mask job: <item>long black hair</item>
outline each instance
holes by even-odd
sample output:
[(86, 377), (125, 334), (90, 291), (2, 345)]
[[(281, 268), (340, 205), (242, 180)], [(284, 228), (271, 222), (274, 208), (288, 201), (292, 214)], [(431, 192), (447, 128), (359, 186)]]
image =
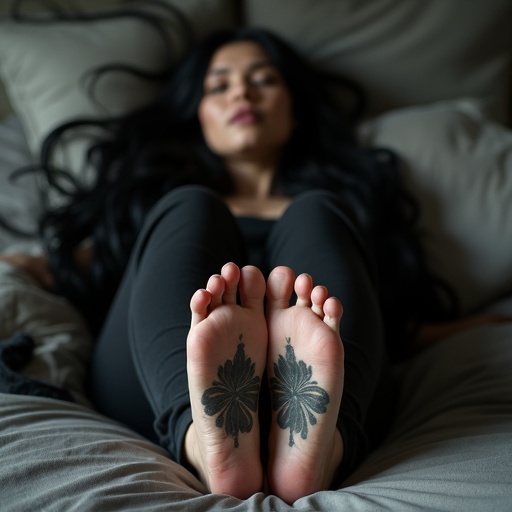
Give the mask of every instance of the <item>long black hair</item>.
[[(420, 245), (414, 234), (414, 222), (418, 214), (415, 202), (402, 189), (398, 160), (392, 152), (381, 149), (367, 149), (360, 147), (356, 140), (353, 119), (335, 108), (318, 73), (285, 42), (266, 30), (247, 28), (241, 30), (218, 32), (204, 40), (173, 70), (155, 103), (121, 118), (94, 122), (104, 128), (104, 136), (92, 143), (87, 158), (95, 169), (95, 182), (87, 188), (77, 185), (70, 191), (65, 205), (48, 211), (41, 220), (41, 232), (48, 248), (51, 263), (60, 291), (78, 305), (96, 326), (100, 325), (119, 283), (135, 240), (148, 212), (158, 199), (170, 190), (185, 184), (202, 184), (224, 195), (232, 192), (233, 184), (222, 160), (209, 149), (203, 137), (197, 114), (198, 107), (203, 95), (203, 80), (213, 55), (220, 46), (237, 41), (251, 41), (260, 45), (281, 73), (292, 98), (296, 128), (283, 151), (273, 185), (275, 191), (292, 197), (311, 188), (330, 189), (344, 199), (371, 242), (377, 264), (381, 302), (389, 339), (404, 340), (410, 332), (410, 327), (423, 320), (443, 317), (445, 311), (431, 275), (427, 270)], [(90, 274), (84, 277), (75, 266), (74, 253), (85, 240), (92, 240), (93, 250)], [(52, 146), (65, 130), (86, 123), (77, 121), (59, 129), (48, 138), (47, 146)]]

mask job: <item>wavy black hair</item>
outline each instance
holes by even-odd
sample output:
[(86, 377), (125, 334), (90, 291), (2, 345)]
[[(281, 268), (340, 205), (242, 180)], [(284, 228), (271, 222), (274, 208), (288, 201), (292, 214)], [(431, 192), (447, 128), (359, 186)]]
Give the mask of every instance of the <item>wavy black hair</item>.
[[(203, 137), (197, 114), (198, 107), (203, 95), (203, 80), (213, 55), (220, 46), (239, 41), (251, 41), (260, 45), (281, 73), (292, 97), (296, 129), (283, 151), (273, 185), (274, 191), (292, 197), (304, 191), (316, 188), (333, 190), (347, 203), (373, 245), (387, 335), (397, 348), (411, 333), (411, 327), (422, 321), (446, 318), (445, 301), (440, 300), (437, 282), (427, 270), (420, 244), (414, 234), (414, 224), (418, 214), (416, 203), (402, 188), (397, 156), (384, 149), (365, 149), (357, 143), (352, 115), (337, 110), (326, 91), (321, 75), (284, 41), (268, 31), (255, 28), (218, 32), (205, 39), (172, 71), (158, 98), (150, 105), (121, 118), (98, 121), (75, 121), (57, 129), (46, 141), (42, 165), (51, 177), (50, 150), (62, 134), (78, 125), (93, 124), (103, 127), (104, 135), (93, 142), (88, 152), (88, 160), (95, 170), (95, 182), (87, 188), (75, 183), (67, 193), (68, 199), (64, 205), (47, 211), (41, 220), (41, 233), (46, 243), (59, 291), (81, 308), (96, 329), (100, 325), (120, 281), (132, 248), (147, 214), (157, 200), (170, 190), (185, 184), (201, 184), (223, 194), (232, 192), (233, 184), (222, 160), (209, 149)], [(92, 240), (93, 248), (90, 276), (83, 276), (75, 266), (74, 253), (85, 240)]]

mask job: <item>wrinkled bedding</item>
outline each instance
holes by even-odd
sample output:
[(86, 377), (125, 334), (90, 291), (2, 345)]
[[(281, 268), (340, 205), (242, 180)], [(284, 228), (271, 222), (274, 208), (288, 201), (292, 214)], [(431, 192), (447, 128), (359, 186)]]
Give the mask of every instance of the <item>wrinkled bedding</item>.
[[(93, 341), (79, 313), (64, 300), (39, 289), (30, 277), (0, 262), (0, 342), (22, 332), (34, 340), (33, 356), (21, 371), (24, 377), (66, 390), (75, 402), (0, 392), (0, 512), (51, 511), (232, 511), (236, 512), (333, 511), (369, 512), (382, 511), (511, 512), (512, 500), (512, 323), (481, 327), (446, 338), (394, 368), (400, 394), (394, 422), (387, 438), (339, 489), (319, 492), (290, 505), (261, 492), (244, 501), (209, 493), (191, 473), (171, 461), (163, 449), (95, 411), (86, 394), (87, 369)], [(512, 41), (510, 0), (466, 0), (464, 10), (455, 2), (433, 0), (429, 2), (328, 0), (283, 2), (268, 0), (162, 0), (185, 10), (196, 37), (218, 28), (244, 24), (268, 27), (293, 43), (321, 68), (353, 79), (367, 91), (369, 103), (360, 135), (364, 145), (389, 147), (400, 155), (404, 182), (421, 207), (418, 227), (430, 267), (450, 284), (460, 300), (462, 316), (489, 307), (500, 313), (512, 314), (512, 300), (496, 301), (512, 292), (512, 136), (511, 125)], [(124, 17), (89, 23), (24, 24), (0, 23), (0, 217), (7, 218), (20, 230), (33, 231), (42, 206), (41, 195), (52, 200), (34, 173), (12, 183), (10, 172), (35, 161), (48, 130), (78, 116), (103, 116), (107, 105), (113, 116), (149, 100), (155, 92), (153, 86), (120, 74), (113, 80), (104, 80), (91, 102), (82, 80), (93, 68), (114, 62), (127, 62), (143, 69), (161, 69), (162, 42), (146, 24)], [(84, 142), (80, 136), (63, 140), (54, 158), (81, 180), (88, 177), (83, 161)], [(0, 250), (38, 251), (38, 243), (0, 228)], [(117, 0), (64, 0), (60, 3), (92, 10), (126, 2)], [(184, 47), (184, 33), (173, 15), (165, 22), (178, 50)], [(8, 2), (0, 1), (0, 16), (6, 14)]]
[(0, 264), (0, 325), (5, 326), (14, 320), (37, 341), (35, 355), (24, 374), (71, 390), (78, 403), (28, 396), (0, 394), (0, 495), (2, 511), (61, 510), (213, 511), (222, 510), (238, 511), (339, 510), (368, 511), (383, 510), (510, 511), (512, 496), (512, 323), (477, 328), (449, 338), (415, 356), (396, 370), (400, 393), (395, 423), (387, 439), (338, 490), (320, 492), (288, 505), (277, 498), (260, 493), (243, 502), (227, 496), (211, 495), (193, 475), (170, 460), (162, 449), (127, 428), (100, 415), (88, 402), (84, 392), (85, 371), (90, 350), (90, 338), (77, 313), (66, 302), (38, 289), (30, 278), (6, 264)]

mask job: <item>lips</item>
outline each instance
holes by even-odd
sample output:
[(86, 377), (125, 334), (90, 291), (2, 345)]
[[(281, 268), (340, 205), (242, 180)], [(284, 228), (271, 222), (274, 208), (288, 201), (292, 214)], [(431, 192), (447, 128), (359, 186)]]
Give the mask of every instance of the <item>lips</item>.
[(234, 115), (230, 119), (230, 124), (238, 124), (242, 125), (249, 124), (253, 124), (259, 122), (261, 117), (260, 114), (253, 109), (249, 107), (242, 107), (236, 111)]

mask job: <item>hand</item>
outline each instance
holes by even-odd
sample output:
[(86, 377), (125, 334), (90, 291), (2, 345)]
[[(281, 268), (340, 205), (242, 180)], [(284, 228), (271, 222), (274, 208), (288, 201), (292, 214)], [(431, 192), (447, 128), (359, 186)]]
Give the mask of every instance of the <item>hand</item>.
[(50, 291), (53, 289), (55, 282), (54, 278), (50, 270), (48, 258), (47, 254), (34, 255), (23, 253), (9, 253), (5, 254), (0, 254), (0, 260), (11, 264), (16, 267), (21, 269), (29, 274), (36, 279), (42, 288)]

